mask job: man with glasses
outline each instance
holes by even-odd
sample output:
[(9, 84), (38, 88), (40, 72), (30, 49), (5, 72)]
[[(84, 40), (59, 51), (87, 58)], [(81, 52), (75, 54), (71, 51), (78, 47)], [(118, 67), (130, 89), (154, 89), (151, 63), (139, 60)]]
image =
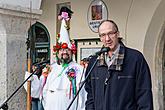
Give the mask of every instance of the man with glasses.
[[(117, 26), (115, 22), (111, 20), (106, 20), (101, 22), (98, 29), (99, 34), (101, 42), (102, 42), (104, 47), (109, 47), (110, 51), (99, 56), (98, 62), (92, 71), (89, 77), (85, 86), (87, 93), (86, 110), (153, 110), (153, 103), (151, 85), (151, 77), (149, 67), (143, 55), (139, 51), (126, 47), (122, 42), (120, 37), (119, 36), (119, 31)], [(97, 57), (93, 57), (89, 62), (86, 72), (86, 75), (90, 70)]]

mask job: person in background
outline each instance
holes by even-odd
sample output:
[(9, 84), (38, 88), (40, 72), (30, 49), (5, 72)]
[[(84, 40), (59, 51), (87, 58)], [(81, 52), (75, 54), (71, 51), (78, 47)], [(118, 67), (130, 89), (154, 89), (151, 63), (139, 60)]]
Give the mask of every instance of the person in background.
[(40, 93), (40, 98), (39, 96), (40, 100), (40, 101), (42, 104), (42, 109), (45, 103), (45, 101), (43, 97), (43, 89), (46, 83), (48, 75), (51, 71), (51, 65), (50, 64), (46, 64), (46, 65), (42, 70), (42, 74), (40, 78), (41, 88)]
[[(100, 39), (103, 44), (104, 47), (109, 47), (110, 51), (101, 55), (100, 56), (96, 65), (92, 71), (89, 77), (85, 86), (87, 93), (86, 110), (153, 110), (153, 99), (152, 95), (151, 76), (149, 67), (142, 53), (137, 50), (126, 47), (122, 42), (120, 37), (119, 36), (119, 32), (118, 27), (114, 21), (110, 20), (103, 20), (99, 26), (98, 31)], [(90, 59), (86, 72), (87, 74), (93, 64), (97, 59), (97, 57), (96, 56)]]
[[(56, 45), (54, 47), (54, 51), (56, 55), (56, 61), (55, 63), (51, 65), (51, 71), (48, 75), (46, 83), (43, 90), (43, 97), (45, 101), (44, 105), (44, 109), (47, 110), (66, 110), (69, 105), (79, 89), (79, 87), (85, 76), (83, 76), (82, 70), (83, 70), (82, 66), (77, 63), (73, 61), (73, 54), (77, 53), (76, 52), (75, 44), (71, 43), (69, 38), (68, 29), (65, 21), (70, 19), (70, 12), (72, 12), (71, 10), (66, 7), (62, 7), (58, 18), (60, 19), (62, 23), (61, 24), (60, 34), (58, 34), (57, 39)], [(85, 103), (86, 97), (85, 90), (86, 89), (82, 88), (79, 95), (78, 96), (71, 106), (69, 110), (85, 110)]]
[[(42, 84), (42, 80), (39, 79), (42, 79), (43, 75), (42, 77), (42, 68), (43, 68), (42, 66), (33, 64), (32, 67), (32, 72), (34, 72), (36, 73), (32, 75), (31, 78), (28, 79), (31, 81), (31, 98), (32, 110), (44, 110), (41, 102), (40, 99), (41, 90), (43, 85)], [(26, 71), (25, 75), (25, 79), (26, 79), (32, 74)], [(24, 87), (27, 91), (27, 83), (26, 84), (25, 82)]]
[[(85, 72), (89, 62), (89, 58), (83, 58), (80, 62), (80, 64), (83, 68), (83, 72), (82, 72), (85, 76)], [(82, 78), (81, 77), (81, 79), (82, 79)]]
[(85, 68), (87, 68), (89, 61), (90, 58), (84, 58), (80, 61), (80, 65), (81, 65)]

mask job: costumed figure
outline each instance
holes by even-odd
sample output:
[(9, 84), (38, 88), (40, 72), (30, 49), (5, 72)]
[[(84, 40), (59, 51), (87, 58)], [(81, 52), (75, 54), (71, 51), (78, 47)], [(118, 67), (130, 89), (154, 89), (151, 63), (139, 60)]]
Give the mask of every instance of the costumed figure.
[[(45, 99), (44, 108), (46, 110), (66, 110), (73, 98), (76, 94), (79, 88), (82, 81), (84, 80), (83, 67), (81, 66), (77, 63), (73, 61), (73, 54), (77, 53), (76, 52), (76, 49), (75, 44), (70, 42), (69, 36), (67, 28), (66, 21), (70, 19), (72, 11), (66, 7), (62, 7), (60, 13), (58, 17), (61, 21), (61, 27), (60, 32), (57, 36), (57, 41), (55, 46), (54, 47), (54, 51), (56, 54), (57, 62), (52, 65), (51, 66), (51, 71), (48, 76), (47, 81), (44, 87), (43, 91), (44, 101)], [(79, 95), (73, 103), (70, 109), (68, 110), (85, 110), (85, 107), (86, 93), (84, 88), (82, 88)]]

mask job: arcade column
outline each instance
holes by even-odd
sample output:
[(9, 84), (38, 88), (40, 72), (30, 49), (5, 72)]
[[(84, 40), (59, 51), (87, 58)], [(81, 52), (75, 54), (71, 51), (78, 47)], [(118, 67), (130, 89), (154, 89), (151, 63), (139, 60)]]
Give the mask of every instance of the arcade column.
[[(27, 58), (26, 53), (27, 49), (26, 40), (28, 36), (28, 30), (30, 26), (30, 21), (32, 25), (39, 18), (41, 14), (41, 10), (32, 10), (28, 8), (10, 6), (8, 5), (0, 5), (0, 104), (2, 104), (4, 100), (10, 96), (15, 90), (23, 81), (26, 68), (26, 60)], [(26, 93), (23, 87), (11, 98), (12, 99), (8, 101), (9, 110), (25, 110), (26, 104)]]

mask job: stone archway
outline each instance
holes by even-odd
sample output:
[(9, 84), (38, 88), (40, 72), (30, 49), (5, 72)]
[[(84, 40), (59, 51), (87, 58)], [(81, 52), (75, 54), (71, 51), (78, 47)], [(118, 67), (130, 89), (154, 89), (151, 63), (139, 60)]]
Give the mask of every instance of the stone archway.
[(164, 98), (165, 94), (165, 87), (164, 89), (165, 81), (165, 76), (163, 70), (163, 61), (165, 58), (164, 50), (165, 48), (165, 16), (164, 12), (165, 8), (165, 1), (163, 0), (161, 0), (161, 1), (156, 10), (155, 11), (154, 16), (153, 14), (152, 19), (150, 23), (150, 24), (146, 33), (144, 44), (144, 49), (143, 51), (146, 58), (150, 66), (151, 70), (152, 81), (154, 105), (154, 109), (157, 110), (165, 110), (164, 102), (165, 102)]
[[(165, 44), (164, 42), (163, 52), (162, 65), (162, 69), (163, 83), (163, 105), (165, 105)], [(165, 37), (165, 32), (164, 34), (164, 39)], [(165, 40), (163, 40), (164, 41), (165, 43)], [(164, 109), (165, 110), (165, 106)]]
[(159, 109), (157, 110), (165, 110), (165, 64), (164, 66), (165, 62), (164, 63), (165, 59), (165, 24), (164, 26), (163, 24), (162, 29), (158, 38), (157, 47), (156, 45), (155, 61), (155, 72), (156, 74), (154, 80), (155, 78), (155, 85), (157, 84), (155, 91), (155, 97), (157, 100), (158, 105), (157, 105)]
[[(8, 106), (10, 110), (25, 110), (26, 106), (25, 101), (26, 103), (26, 94), (24, 89), (22, 88), (18, 89), (24, 80), (24, 75), (26, 68), (26, 43), (27, 32), (29, 25), (30, 21), (34, 22), (35, 21), (39, 18), (40, 14), (36, 9), (34, 13), (27, 12), (25, 8), (18, 9), (14, 7), (10, 7), (10, 11), (7, 7), (4, 7), (8, 4), (4, 5), (2, 4), (1, 8), (0, 17), (0, 27), (1, 25), (0, 34), (0, 46), (1, 44), (0, 52), (1, 50), (0, 61), (1, 66), (0, 69), (0, 86), (1, 90), (0, 97), (0, 102), (2, 105), (5, 101), (6, 105), (8, 102)], [(17, 93), (14, 95), (12, 94)]]

